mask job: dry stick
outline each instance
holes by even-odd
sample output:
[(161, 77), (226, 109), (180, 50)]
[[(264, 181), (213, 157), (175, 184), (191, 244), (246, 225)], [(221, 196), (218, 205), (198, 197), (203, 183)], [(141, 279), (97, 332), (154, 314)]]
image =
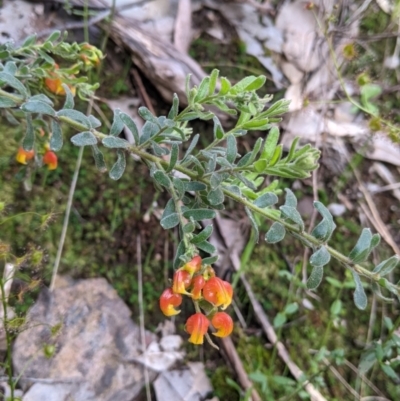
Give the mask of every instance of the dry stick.
[(179, 0), (178, 8), (175, 22), (174, 37), (173, 42), (176, 49), (185, 54), (188, 53), (192, 37), (191, 32), (192, 15), (191, 8), (191, 0)]
[[(278, 354), (286, 365), (293, 376), (297, 381), (301, 382), (304, 377), (304, 373), (302, 371), (291, 359), (283, 343), (279, 341), (276, 333), (261, 305), (255, 296), (251, 286), (243, 274), (241, 274), (240, 278), (245, 288), (257, 318), (262, 326), (263, 330), (271, 344), (273, 344), (277, 349)], [(305, 390), (309, 393), (312, 401), (326, 401), (325, 397), (309, 382), (304, 385)], [(236, 254), (231, 256), (234, 267), (237, 272), (240, 265), (240, 261)]]
[[(247, 390), (253, 386), (251, 381), (249, 379), (238, 354), (231, 338), (226, 336), (225, 338), (221, 338), (219, 342), (223, 348), (229, 359), (238, 377), (240, 383), (243, 389)], [(254, 388), (252, 392), (252, 397), (253, 401), (263, 401), (259, 395)]]
[(143, 84), (143, 82), (136, 68), (132, 68), (131, 72), (137, 85), (139, 91), (144, 103), (149, 110), (154, 116), (156, 114), (150, 99), (145, 88)]
[(136, 251), (137, 255), (138, 277), (138, 299), (140, 315), (139, 314), (140, 326), (140, 334), (141, 340), (142, 354), (144, 359), (143, 364), (145, 383), (147, 401), (152, 401), (150, 387), (149, 373), (147, 367), (147, 360), (145, 335), (144, 320), (143, 293), (143, 276), (142, 272), (141, 251), (141, 238), (138, 234), (136, 243), (137, 247)]

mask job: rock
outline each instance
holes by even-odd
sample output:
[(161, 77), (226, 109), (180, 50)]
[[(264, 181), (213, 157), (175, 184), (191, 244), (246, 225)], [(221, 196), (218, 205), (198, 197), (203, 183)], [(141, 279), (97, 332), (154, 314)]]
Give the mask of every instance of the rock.
[[(73, 399), (75, 401), (131, 401), (138, 395), (144, 385), (143, 365), (131, 361), (141, 356), (140, 331), (130, 318), (130, 310), (118, 296), (115, 290), (103, 279), (78, 280), (71, 283), (65, 280), (51, 294), (47, 289), (43, 290), (35, 304), (28, 313), (28, 329), (19, 334), (14, 345), (13, 356), (14, 371), (16, 376), (22, 375), (20, 383), (25, 391), (33, 383), (22, 400), (26, 401), (61, 401)], [(154, 335), (146, 333), (146, 346), (156, 339)], [(57, 324), (61, 325), (58, 334), (53, 332)], [(49, 353), (53, 348), (53, 356), (45, 355), (45, 350)], [(149, 371), (150, 379), (154, 379), (154, 373)]]

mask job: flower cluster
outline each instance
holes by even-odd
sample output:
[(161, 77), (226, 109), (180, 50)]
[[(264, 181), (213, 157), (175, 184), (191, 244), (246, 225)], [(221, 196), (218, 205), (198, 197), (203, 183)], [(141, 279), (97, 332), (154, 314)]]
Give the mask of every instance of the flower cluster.
[(196, 313), (189, 317), (185, 325), (186, 330), (190, 335), (189, 342), (196, 344), (203, 344), (204, 338), (210, 326), (210, 322), (216, 331), (212, 334), (218, 337), (225, 337), (231, 334), (233, 327), (233, 322), (231, 317), (226, 313), (218, 310), (220, 309), (224, 310), (232, 303), (233, 290), (231, 284), (217, 277), (213, 268), (208, 265), (202, 266), (202, 260), (200, 256), (195, 256), (187, 263), (175, 272), (173, 279), (172, 287), (165, 289), (160, 298), (160, 307), (163, 313), (167, 316), (172, 316), (181, 312), (176, 308), (180, 306), (183, 300), (182, 295), (185, 295), (191, 298), (195, 305)]
[[(58, 64), (54, 64), (54, 70), (49, 72), (49, 77), (45, 78), (44, 81), (45, 86), (50, 92), (55, 94), (58, 95), (65, 95), (66, 93), (64, 87), (62, 86), (65, 80), (65, 78), (58, 72), (59, 68)], [(75, 95), (76, 91), (76, 88), (70, 85), (68, 85), (70, 89), (72, 94)]]
[[(50, 150), (48, 145), (45, 145), (44, 150), (43, 159), (42, 157), (43, 164), (47, 165), (48, 170), (54, 170), (56, 169), (58, 164), (58, 160), (57, 156), (54, 152)], [(16, 155), (16, 161), (22, 164), (26, 165), (29, 160), (33, 159), (35, 155), (35, 151), (33, 149), (29, 151), (24, 150), (23, 147), (20, 147)]]

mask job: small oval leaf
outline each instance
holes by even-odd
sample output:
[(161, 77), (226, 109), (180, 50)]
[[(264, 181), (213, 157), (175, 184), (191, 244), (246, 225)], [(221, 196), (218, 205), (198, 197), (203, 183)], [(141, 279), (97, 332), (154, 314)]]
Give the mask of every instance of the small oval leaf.
[(114, 180), (116, 180), (120, 179), (124, 172), (126, 167), (126, 163), (125, 154), (122, 150), (117, 150), (117, 155), (118, 157), (116, 162), (111, 169), (109, 173), (110, 178)]
[(94, 135), (94, 134), (88, 131), (77, 134), (70, 139), (73, 144), (80, 147), (82, 146), (95, 145), (97, 144), (97, 139)]
[(314, 266), (312, 271), (307, 281), (307, 288), (310, 289), (316, 289), (320, 284), (322, 280), (323, 276), (323, 266)]
[(275, 243), (279, 242), (285, 237), (286, 231), (285, 227), (280, 223), (275, 221), (266, 234), (265, 236), (265, 240), (269, 243)]

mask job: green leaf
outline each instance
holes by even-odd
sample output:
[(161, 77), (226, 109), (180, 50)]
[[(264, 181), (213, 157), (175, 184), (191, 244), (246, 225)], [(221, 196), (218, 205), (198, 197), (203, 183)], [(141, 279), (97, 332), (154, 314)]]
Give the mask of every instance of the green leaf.
[(221, 188), (220, 189), (219, 187), (214, 190), (209, 191), (207, 198), (210, 204), (211, 205), (215, 206), (216, 205), (222, 204), (224, 201), (224, 194)]
[(139, 107), (138, 112), (139, 115), (146, 121), (148, 121), (158, 126), (159, 124), (158, 120), (157, 119), (150, 111), (147, 107), (141, 106), (143, 107)]
[(202, 259), (203, 264), (206, 265), (211, 265), (217, 262), (219, 258), (219, 256), (217, 255), (209, 257), (207, 257)]
[(22, 146), (25, 151), (30, 151), (32, 150), (34, 146), (35, 136), (33, 127), (32, 122), (32, 117), (29, 113), (26, 116), (27, 127), (25, 136), (22, 143)]
[(278, 328), (282, 326), (287, 322), (287, 318), (285, 314), (281, 312), (278, 312), (274, 319), (273, 324), (274, 328)]
[(212, 173), (210, 180), (210, 186), (211, 190), (214, 190), (218, 188), (222, 182), (223, 181), (223, 177), (222, 174), (214, 173)]
[(355, 246), (351, 252), (350, 251), (349, 258), (355, 263), (359, 263), (364, 261), (368, 256), (370, 252), (371, 243), (372, 239), (372, 235), (370, 229), (368, 228), (364, 228)]
[(9, 108), (16, 107), (17, 105), (14, 101), (5, 97), (0, 97), (0, 108)]
[(183, 228), (183, 232), (186, 234), (192, 233), (195, 229), (196, 227), (194, 223), (194, 222), (189, 221), (191, 222), (186, 223)]
[(251, 91), (260, 89), (265, 83), (266, 79), (266, 77), (262, 75), (261, 75), (257, 77), (243, 89), (246, 91)]
[(177, 212), (176, 211), (175, 203), (173, 199), (169, 199), (169, 200), (166, 205), (161, 218), (162, 219), (173, 213)]
[(56, 152), (60, 150), (62, 148), (63, 144), (63, 140), (61, 126), (54, 120), (52, 120), (51, 123), (52, 133), (50, 139), (50, 148), (51, 150)]
[(74, 96), (71, 91), (68, 85), (66, 84), (62, 84), (62, 86), (64, 89), (66, 96), (65, 101), (63, 107), (63, 109), (73, 109), (75, 105), (74, 100)]
[(215, 139), (222, 139), (224, 135), (224, 131), (218, 117), (214, 116), (213, 119), (214, 124), (214, 128), (213, 130)]
[(250, 165), (255, 159), (261, 148), (262, 144), (262, 138), (258, 138), (254, 146), (253, 150), (241, 158), (237, 164), (238, 167), (244, 167)]
[(390, 258), (386, 260), (383, 261), (374, 268), (373, 273), (378, 273), (382, 276), (384, 276), (388, 274), (393, 271), (394, 267), (395, 269), (399, 262), (400, 261), (399, 256), (395, 255)]
[(167, 188), (168, 188), (171, 186), (171, 182), (169, 177), (164, 171), (158, 170), (154, 173), (154, 176), (153, 176), (157, 183)]
[(330, 309), (330, 313), (335, 316), (338, 316), (340, 313), (342, 309), (342, 303), (340, 299), (336, 299), (332, 304)]
[(269, 243), (276, 243), (281, 241), (285, 236), (286, 232), (285, 227), (280, 223), (275, 221), (266, 234), (265, 236), (265, 240)]
[[(282, 145), (278, 145), (275, 149), (274, 153), (272, 157), (269, 162), (269, 166), (272, 167), (276, 165), (280, 160), (282, 155), (283, 146)], [(296, 177), (296, 175), (293, 176)]]
[(297, 302), (292, 302), (294, 303), (287, 304), (284, 310), (284, 312), (286, 315), (290, 315), (296, 313), (298, 310), (299, 309), (298, 304)]
[(92, 127), (91, 123), (88, 117), (82, 113), (76, 110), (70, 109), (62, 109), (57, 112), (57, 116), (60, 117), (65, 117), (70, 119), (83, 125), (88, 129), (91, 129)]
[(352, 271), (354, 281), (356, 286), (354, 294), (354, 300), (355, 304), (358, 309), (363, 310), (367, 307), (367, 297), (366, 295), (359, 276), (356, 272)]
[(246, 206), (245, 209), (246, 213), (249, 218), (251, 225), (254, 231), (254, 235), (255, 241), (257, 244), (259, 240), (259, 231), (257, 222), (251, 210)]
[(191, 243), (193, 244), (197, 244), (207, 240), (211, 235), (213, 231), (213, 227), (214, 226), (210, 225), (206, 227), (205, 227), (200, 233), (196, 235), (191, 239)]
[(233, 163), (235, 160), (237, 156), (237, 149), (236, 138), (231, 134), (229, 134), (226, 139), (227, 141), (227, 145), (226, 158), (229, 163)]
[(300, 226), (301, 231), (304, 231), (304, 223), (300, 214), (294, 207), (284, 205), (279, 208), (282, 212), (286, 218), (287, 218), (296, 224)]
[(265, 130), (270, 128), (271, 126), (268, 119), (265, 119), (257, 120), (254, 119), (242, 125), (242, 128), (246, 130)]
[(383, 362), (381, 362), (380, 365), (381, 368), (384, 373), (391, 379), (396, 383), (399, 384), (400, 382), (400, 378), (396, 373), (391, 366)]
[(195, 103), (200, 102), (208, 95), (210, 78), (209, 77), (205, 77), (201, 82), (198, 88), (198, 90), (194, 100)]
[(70, 139), (73, 144), (80, 147), (83, 146), (92, 145), (96, 145), (97, 143), (97, 139), (93, 133), (89, 131), (87, 131), (75, 135)]
[(42, 114), (53, 116), (57, 115), (56, 114), (54, 110), (49, 104), (39, 101), (29, 101), (21, 105), (21, 110), (25, 111), (26, 112)]
[(96, 168), (102, 173), (108, 170), (107, 169), (107, 168), (104, 156), (100, 150), (98, 149), (97, 145), (94, 145), (90, 148), (92, 148), (92, 151), (95, 162)]
[(117, 151), (117, 155), (118, 157), (116, 162), (111, 169), (109, 173), (110, 178), (114, 180), (119, 180), (122, 176), (124, 172), (126, 167), (126, 163), (125, 154), (122, 150), (118, 149)]
[(314, 205), (315, 209), (316, 208), (323, 218), (323, 220), (313, 229), (312, 234), (314, 237), (323, 241), (328, 241), (336, 227), (335, 223), (334, 223), (332, 214), (329, 211), (321, 202), (315, 200)]
[(325, 246), (321, 246), (318, 250), (311, 255), (310, 260), (310, 264), (313, 266), (323, 266), (330, 262), (331, 256), (326, 247)]
[(131, 132), (134, 138), (136, 146), (138, 143), (139, 145), (139, 135), (138, 130), (136, 124), (132, 118), (130, 116), (123, 112), (120, 112), (119, 114), (119, 118), (122, 120), (125, 125)]
[(281, 115), (287, 112), (288, 111), (288, 107), (290, 103), (290, 100), (282, 99), (281, 99), (269, 107), (269, 109), (259, 115), (259, 117), (271, 117)]
[(48, 104), (50, 106), (54, 106), (54, 104), (50, 98), (43, 94), (38, 94), (38, 95), (31, 96), (29, 100), (32, 101), (39, 101)]
[(178, 225), (179, 223), (179, 216), (177, 213), (173, 213), (161, 219), (160, 224), (165, 230), (168, 229), (170, 229)]
[(27, 97), (28, 95), (27, 89), (25, 87), (19, 80), (12, 75), (6, 72), (0, 72), (0, 86), (3, 82), (4, 83), (9, 86), (10, 86), (15, 89), (23, 95), (23, 97)]
[(213, 254), (216, 252), (216, 248), (213, 245), (206, 241), (195, 244), (197, 245), (196, 246), (196, 247), (201, 250), (208, 253), (209, 254)]
[(179, 98), (177, 94), (175, 92), (173, 96), (173, 101), (172, 106), (168, 114), (168, 118), (170, 119), (174, 119), (178, 114), (179, 110)]
[(30, 35), (26, 38), (21, 46), (22, 47), (29, 47), (35, 43), (37, 38), (37, 35), (35, 34), (31, 34), (33, 35)]
[(117, 137), (115, 136), (117, 136), (121, 133), (124, 127), (124, 122), (120, 119), (119, 115), (120, 113), (120, 109), (116, 108), (114, 111), (113, 123), (110, 129), (110, 131), (109, 135)]
[(221, 77), (221, 87), (220, 91), (218, 95), (220, 96), (224, 96), (225, 95), (229, 92), (231, 88), (231, 84), (229, 80), (227, 78), (223, 77)]
[(320, 284), (322, 280), (323, 276), (323, 266), (314, 266), (310, 275), (307, 281), (307, 288), (310, 289), (316, 289)]
[(260, 159), (266, 159), (264, 160), (270, 161), (274, 154), (279, 138), (280, 135), (279, 130), (277, 127), (273, 127), (269, 132), (269, 133), (265, 141), (264, 147), (261, 153)]
[(206, 209), (191, 209), (193, 210), (188, 210), (183, 213), (183, 216), (188, 219), (193, 218), (194, 221), (199, 221), (209, 219), (214, 219), (215, 217), (215, 212), (214, 210)]
[(166, 170), (167, 173), (172, 171), (174, 168), (178, 159), (179, 155), (179, 147), (177, 143), (173, 143), (171, 148), (171, 152), (169, 164), (167, 169)]
[(102, 125), (100, 120), (93, 116), (94, 115), (89, 115), (88, 118), (92, 127), (93, 128), (97, 128), (101, 126)]
[(211, 73), (210, 78), (208, 92), (208, 96), (212, 96), (214, 94), (218, 78), (219, 72), (219, 70), (215, 69), (213, 69)]
[(269, 207), (277, 203), (278, 202), (278, 198), (277, 195), (271, 192), (268, 192), (260, 196), (253, 202), (255, 206), (259, 207), (260, 208), (264, 208)]
[(182, 239), (179, 244), (177, 248), (177, 249), (173, 264), (173, 268), (175, 269), (179, 268), (182, 264), (181, 256), (183, 256), (184, 255), (186, 251), (184, 242)]
[(61, 37), (61, 32), (57, 30), (53, 32), (52, 32), (45, 41), (46, 42), (54, 42), (59, 39), (60, 35)]
[(118, 149), (118, 148), (125, 149), (129, 148), (130, 146), (129, 142), (124, 139), (110, 135), (110, 136), (105, 137), (102, 139), (102, 143), (105, 147), (109, 148)]

